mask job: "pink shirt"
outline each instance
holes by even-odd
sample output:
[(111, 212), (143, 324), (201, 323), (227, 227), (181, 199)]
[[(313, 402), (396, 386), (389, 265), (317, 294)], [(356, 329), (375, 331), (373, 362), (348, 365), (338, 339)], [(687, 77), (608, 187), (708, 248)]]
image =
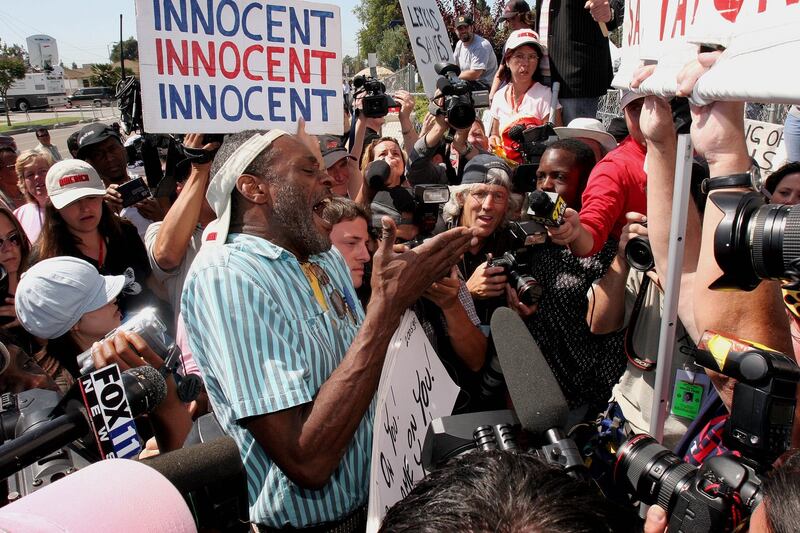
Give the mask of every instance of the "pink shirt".
[(43, 225), (44, 215), (44, 208), (40, 208), (37, 203), (27, 203), (13, 211), (14, 214), (22, 226), (31, 244), (35, 243), (39, 236)]

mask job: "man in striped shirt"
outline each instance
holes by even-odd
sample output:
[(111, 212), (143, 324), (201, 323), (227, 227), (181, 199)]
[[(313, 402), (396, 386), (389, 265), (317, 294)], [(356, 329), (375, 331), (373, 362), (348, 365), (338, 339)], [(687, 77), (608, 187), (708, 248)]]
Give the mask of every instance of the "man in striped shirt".
[(434, 280), (441, 278), (469, 246), (473, 233), (463, 228), (445, 233), (408, 252), (393, 252), (395, 225), (388, 219), (383, 220), (383, 241), (373, 259), (372, 297), (366, 315), (355, 297), (349, 271), (339, 252), (330, 248), (330, 225), (319, 216), (330, 196), (331, 179), (325, 173), (317, 141), (301, 131), (296, 137), (276, 130), (265, 133), (245, 132), (227, 137), (216, 157), (207, 196), (218, 217), (207, 227), (202, 248), (183, 287), (182, 307), (190, 344), (203, 375), (215, 411), (223, 427), (236, 440), (247, 472), (251, 519), (261, 531), (317, 526), (315, 530), (355, 531), (364, 526), (371, 449), (372, 403), (388, 344), (404, 312)]

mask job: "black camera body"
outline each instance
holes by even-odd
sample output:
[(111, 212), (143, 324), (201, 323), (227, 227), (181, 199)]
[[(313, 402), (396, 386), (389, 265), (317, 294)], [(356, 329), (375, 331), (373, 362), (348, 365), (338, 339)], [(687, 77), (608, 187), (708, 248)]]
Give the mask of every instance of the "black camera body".
[(669, 519), (668, 533), (729, 531), (735, 524), (734, 515), (751, 513), (761, 501), (761, 481), (754, 469), (732, 456), (725, 455), (708, 458), (700, 468), (684, 462), (677, 456), (646, 434), (638, 434), (631, 438), (619, 449), (614, 469), (614, 481), (641, 501), (650, 505), (657, 504), (667, 511)]
[(508, 136), (514, 143), (514, 148), (522, 154), (524, 162), (517, 168), (513, 178), (514, 191), (521, 193), (527, 193), (535, 191), (536, 175), (542, 155), (549, 145), (559, 139), (550, 123), (539, 126), (527, 126), (520, 124), (514, 125), (508, 131)]
[(567, 208), (566, 202), (558, 193), (535, 190), (528, 194), (528, 202), (529, 206), (527, 213), (531, 220), (550, 227), (560, 227), (564, 222), (564, 214)]
[(386, 94), (386, 87), (382, 82), (370, 76), (360, 75), (353, 78), (353, 85), (355, 89), (354, 96), (360, 96), (363, 92), (361, 112), (365, 117), (372, 118), (379, 118), (387, 115), (390, 107), (396, 107), (397, 105), (393, 98)]
[(543, 288), (535, 278), (525, 272), (530, 272), (530, 265), (519, 262), (518, 258), (523, 258), (526, 254), (518, 252), (516, 254), (511, 252), (505, 252), (502, 257), (492, 257), (487, 262), (487, 267), (499, 267), (503, 268), (503, 274), (508, 277), (508, 282), (515, 290), (520, 302), (528, 306), (534, 305), (538, 303), (543, 293)]
[(436, 84), (438, 90), (444, 97), (444, 104), (441, 108), (432, 102), (428, 109), (433, 115), (442, 114), (446, 115), (449, 124), (456, 129), (469, 128), (476, 118), (475, 108), (489, 107), (488, 90), (473, 90), (468, 81), (459, 78), (461, 71), (457, 65), (450, 63), (436, 63), (434, 68), (439, 77)]

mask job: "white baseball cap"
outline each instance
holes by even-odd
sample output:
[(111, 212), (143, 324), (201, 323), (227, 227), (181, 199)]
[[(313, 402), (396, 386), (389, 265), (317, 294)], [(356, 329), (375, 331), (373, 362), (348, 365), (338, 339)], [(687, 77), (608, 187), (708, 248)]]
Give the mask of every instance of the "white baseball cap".
[(106, 192), (106, 187), (96, 170), (87, 162), (76, 159), (67, 159), (56, 163), (48, 170), (46, 177), (46, 186), (49, 197), (54, 207), (60, 209), (79, 199), (90, 196), (104, 196)]
[(553, 129), (560, 139), (575, 138), (588, 138), (597, 141), (607, 153), (615, 149), (618, 145), (614, 137), (606, 131), (599, 120), (592, 118), (575, 118), (565, 127), (557, 127)]
[(503, 54), (505, 58), (507, 53), (516, 49), (523, 45), (531, 45), (538, 48), (540, 56), (544, 55), (546, 51), (545, 47), (540, 43), (538, 33), (530, 29), (519, 29), (512, 32), (509, 36), (504, 46)]
[(17, 315), (23, 328), (36, 337), (48, 339), (57, 338), (69, 331), (86, 313), (94, 311), (113, 301), (119, 295), (125, 284), (125, 275), (106, 276), (99, 274), (96, 268), (84, 260), (69, 256), (60, 256), (41, 261), (35, 264), (24, 273), (18, 284), (15, 297), (15, 304)]

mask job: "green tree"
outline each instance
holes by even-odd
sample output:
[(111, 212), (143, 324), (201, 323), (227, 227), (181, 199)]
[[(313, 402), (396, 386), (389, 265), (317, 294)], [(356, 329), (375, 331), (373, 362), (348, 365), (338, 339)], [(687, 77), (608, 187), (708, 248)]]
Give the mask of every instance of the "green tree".
[[(123, 56), (125, 60), (138, 60), (138, 45), (137, 41), (134, 37), (130, 37), (122, 42)], [(112, 62), (116, 62), (120, 61), (120, 43), (115, 43), (111, 50), (111, 53), (109, 58)]]
[(114, 71), (114, 67), (110, 64), (95, 64), (91, 66), (91, 74), (89, 79), (91, 86), (110, 87), (114, 86), (118, 78), (118, 74)]
[(360, 4), (354, 8), (354, 13), (362, 24), (362, 28), (358, 31), (359, 56), (366, 57), (369, 52), (376, 52), (378, 46), (381, 42), (385, 32), (389, 29), (391, 21), (402, 20), (402, 13), (398, 0), (389, 1), (385, 0), (360, 0)]
[(407, 31), (404, 27), (398, 26), (384, 32), (381, 41), (376, 44), (376, 50), (380, 65), (381, 64), (392, 70), (396, 70), (409, 64), (414, 62), (414, 58), (413, 53), (410, 47)]
[(78, 68), (77, 63), (73, 61), (71, 64), (71, 69), (73, 69), (73, 70)]
[(502, 53), (502, 49), (505, 41), (505, 35), (502, 28), (498, 28), (495, 21), (502, 12), (506, 0), (492, 0), (493, 7), (489, 10), (487, 0), (436, 0), (449, 34), (451, 43), (455, 43), (457, 39), (454, 29), (454, 20), (461, 15), (470, 15), (475, 22), (473, 31), (491, 42), (498, 55)]
[[(7, 103), (7, 92), (14, 81), (24, 77), (26, 72), (26, 68), (21, 49), (18, 45), (8, 46), (0, 41), (0, 95)], [(9, 105), (5, 105), (5, 112), (7, 125), (11, 126), (9, 111)]]
[(342, 63), (343, 67), (343, 71), (346, 77), (350, 77), (354, 76), (357, 72), (363, 68), (363, 58), (346, 55), (343, 59)]

